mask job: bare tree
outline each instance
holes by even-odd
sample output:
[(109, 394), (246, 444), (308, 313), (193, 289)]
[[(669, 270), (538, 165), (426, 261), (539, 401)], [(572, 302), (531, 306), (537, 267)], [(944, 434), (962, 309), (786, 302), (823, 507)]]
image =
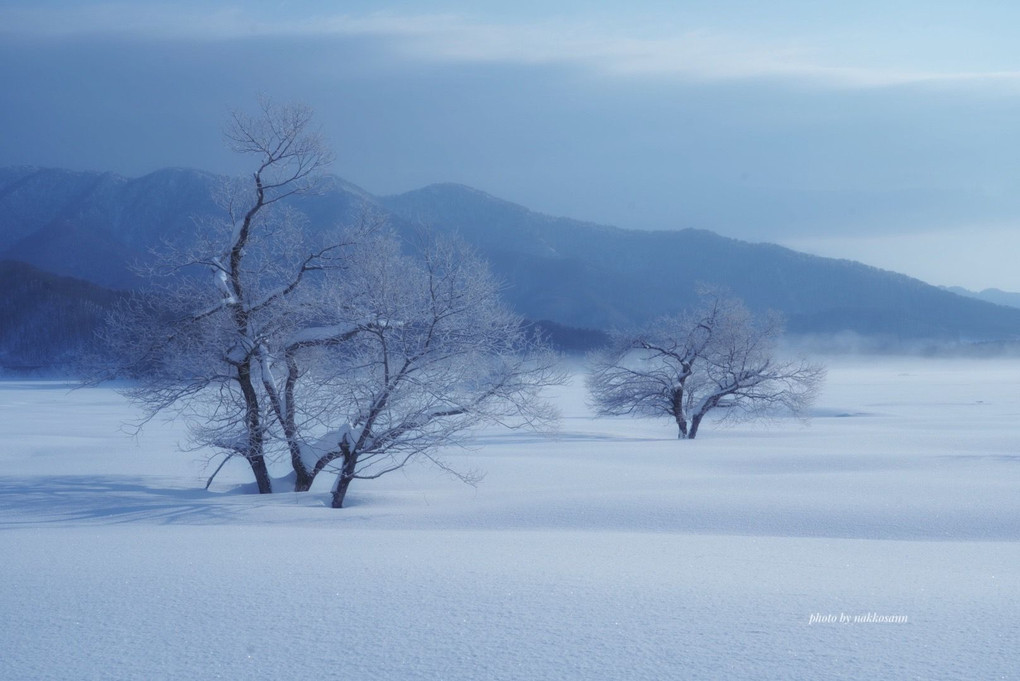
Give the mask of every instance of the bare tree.
[(635, 335), (618, 335), (612, 347), (591, 356), (588, 383), (594, 407), (603, 415), (633, 414), (670, 417), (676, 422), (680, 439), (695, 439), (705, 415), (714, 410), (722, 410), (727, 418), (755, 417), (785, 409), (798, 414), (814, 400), (825, 374), (823, 367), (802, 361), (781, 361), (776, 358), (776, 342), (782, 332), (781, 319), (770, 313), (756, 320), (738, 300), (709, 291), (703, 294), (703, 304), (697, 311), (661, 319)]
[[(225, 192), (225, 216), (214, 237), (187, 252), (167, 251), (152, 270), (153, 292), (136, 296), (116, 314), (107, 342), (116, 347), (125, 369), (139, 380), (128, 394), (146, 408), (149, 418), (167, 410), (192, 417), (192, 441), (198, 446), (211, 446), (242, 457), (250, 464), (260, 493), (273, 491), (266, 461), (266, 448), (273, 417), (261, 384), (259, 361), (267, 343), (299, 324), (308, 313), (297, 302), (308, 274), (341, 267), (344, 240), (324, 245), (304, 245), (297, 217), (277, 204), (292, 195), (312, 191), (332, 156), (311, 124), (311, 110), (301, 105), (279, 106), (260, 98), (258, 115), (251, 117), (235, 111), (225, 135), (235, 151), (255, 157), (255, 169), (247, 186), (240, 184)], [(208, 274), (201, 278), (181, 277), (182, 270), (203, 267)]]
[[(563, 381), (551, 355), (500, 302), (499, 291), (485, 264), (459, 243), (430, 241), (423, 246), (421, 259), (401, 256), (396, 241), (380, 236), (353, 249), (355, 266), (347, 270), (344, 283), (332, 291), (347, 318), (338, 328), (306, 329), (276, 359), (284, 385), (281, 414), (299, 480), (309, 484), (323, 470), (336, 474), (331, 505), (342, 508), (351, 481), (376, 478), (404, 466), (415, 457), (424, 457), (468, 482), (472, 474), (456, 473), (439, 459), (442, 448), (466, 445), (468, 433), (486, 422), (513, 427), (543, 427), (555, 417), (554, 409), (539, 397), (543, 387)], [(342, 343), (320, 342), (320, 338), (343, 339)]]
[[(229, 193), (224, 203), (228, 218), (209, 239), (186, 251), (167, 250), (155, 270), (156, 292), (135, 296), (117, 312), (108, 341), (123, 360), (119, 368), (137, 379), (127, 393), (146, 408), (146, 420), (162, 412), (187, 418), (193, 446), (242, 457), (250, 464), (260, 493), (272, 492), (269, 462), (289, 459), (296, 491), (307, 491), (322, 471), (337, 473), (332, 505), (341, 507), (352, 479), (374, 478), (399, 468), (419, 454), (442, 465), (438, 456), (442, 447), (464, 445), (466, 433), (485, 422), (539, 427), (555, 415), (538, 396), (543, 386), (563, 380), (539, 342), (499, 301), (498, 288), (484, 263), (460, 245), (432, 242), (420, 244), (420, 258), (401, 255), (401, 244), (371, 219), (330, 239), (310, 242), (300, 216), (284, 208), (283, 199), (314, 189), (318, 173), (329, 159), (304, 107), (277, 107), (263, 100), (257, 118), (235, 114), (226, 135), (236, 150), (258, 159), (251, 183)], [(181, 278), (181, 270), (198, 267), (206, 276)]]

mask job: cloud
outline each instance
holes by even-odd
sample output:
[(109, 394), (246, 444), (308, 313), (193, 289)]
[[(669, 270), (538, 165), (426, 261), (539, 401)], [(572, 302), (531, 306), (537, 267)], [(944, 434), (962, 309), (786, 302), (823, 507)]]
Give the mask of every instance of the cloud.
[(1020, 82), (1020, 70), (925, 70), (886, 65), (841, 64), (810, 40), (767, 41), (728, 31), (701, 27), (678, 30), (646, 24), (613, 24), (603, 18), (578, 20), (552, 19), (517, 22), (498, 22), (472, 19), (460, 14), (413, 14), (393, 12), (328, 13), (296, 18), (228, 6), (105, 3), (71, 8), (19, 7), (0, 9), (0, 32), (25, 38), (35, 37), (55, 39), (102, 34), (177, 40), (217, 41), (247, 38), (373, 38), (384, 40), (396, 54), (410, 60), (427, 60), (440, 63), (491, 63), (575, 66), (618, 77), (666, 77), (705, 81), (777, 79), (833, 88), (874, 88), (915, 84), (1017, 86)]
[[(314, 15), (292, 9), (294, 4), (264, 1), (256, 14), (234, 5), (98, 4), (52, 9), (59, 0), (19, 8), (0, 3), (0, 63), (11, 65), (0, 101), (0, 125), (7, 133), (0, 162), (111, 170), (134, 176), (172, 164), (235, 173), (238, 162), (223, 147), (218, 135), (227, 106), (242, 106), (258, 91), (314, 105), (341, 158), (334, 171), (376, 193), (394, 193), (438, 181), (458, 181), (542, 211), (632, 228), (702, 227), (739, 238), (795, 243), (829, 255), (843, 254), (944, 283), (1012, 288), (1010, 252), (992, 239), (973, 239), (972, 280), (962, 271), (922, 267), (971, 250), (927, 234), (935, 230), (974, 236), (973, 224), (1013, 224), (1020, 212), (1020, 187), (1012, 141), (1018, 139), (1014, 72), (996, 69), (1011, 62), (1011, 49), (962, 59), (962, 44), (896, 41), (895, 27), (878, 36), (857, 25), (837, 36), (829, 24), (761, 27), (755, 16), (740, 25), (724, 16), (650, 26), (648, 17), (622, 17), (615, 26), (606, 16), (500, 18), (456, 14), (360, 11), (351, 0)], [(1001, 259), (996, 268), (980, 266), (979, 244)], [(930, 241), (940, 248), (912, 249)]]

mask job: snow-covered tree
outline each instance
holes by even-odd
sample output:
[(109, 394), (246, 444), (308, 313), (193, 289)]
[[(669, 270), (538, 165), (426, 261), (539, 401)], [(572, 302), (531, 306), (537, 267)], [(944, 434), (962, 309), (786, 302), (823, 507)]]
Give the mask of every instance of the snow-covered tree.
[[(153, 288), (120, 308), (106, 340), (122, 360), (118, 370), (136, 379), (127, 393), (145, 408), (148, 419), (163, 412), (182, 417), (189, 423), (191, 444), (247, 460), (261, 494), (274, 490), (268, 464), (279, 458), (291, 462), (295, 491), (307, 491), (322, 470), (337, 472), (333, 506), (341, 506), (351, 479), (376, 477), (401, 466), (417, 454), (436, 459), (438, 448), (464, 443), (460, 436), (484, 421), (536, 425), (552, 415), (537, 393), (559, 377), (537, 343), (499, 301), (497, 288), (483, 262), (460, 246), (433, 243), (422, 246), (420, 259), (401, 255), (399, 241), (370, 219), (330, 237), (310, 237), (300, 216), (285, 209), (282, 199), (312, 190), (330, 155), (310, 125), (310, 112), (302, 106), (277, 107), (263, 100), (257, 118), (234, 114), (227, 136), (237, 151), (255, 156), (257, 168), (250, 179), (227, 193), (225, 223), (214, 226), (210, 237), (185, 250), (167, 249), (153, 270)], [(199, 276), (181, 276), (197, 269)]]
[(778, 315), (769, 314), (756, 319), (740, 301), (708, 290), (703, 295), (702, 306), (695, 311), (661, 319), (637, 334), (617, 335), (612, 346), (591, 356), (588, 383), (593, 405), (603, 415), (631, 414), (669, 417), (676, 421), (679, 439), (694, 439), (705, 416), (712, 410), (722, 410), (726, 418), (746, 418), (766, 415), (784, 409), (797, 414), (812, 403), (824, 377), (824, 368), (804, 361), (785, 361), (777, 358), (776, 343), (783, 330)]
[[(338, 267), (344, 244), (303, 245), (297, 217), (285, 210), (280, 202), (292, 195), (314, 191), (325, 167), (331, 162), (331, 154), (312, 124), (311, 110), (301, 105), (280, 106), (261, 98), (256, 117), (235, 112), (224, 134), (234, 151), (253, 157), (255, 169), (249, 179), (224, 189), (224, 222), (211, 226), (208, 238), (184, 251), (168, 248), (150, 271), (151, 291), (136, 296), (118, 312), (108, 339), (122, 361), (119, 371), (132, 373), (138, 381), (127, 393), (145, 407), (149, 417), (168, 410), (190, 417), (192, 441), (197, 446), (209, 446), (241, 456), (249, 463), (261, 494), (273, 491), (265, 454), (273, 415), (260, 384), (259, 357), (266, 343), (300, 321), (295, 301), (310, 273)], [(187, 276), (196, 269), (205, 271), (204, 275)]]
[[(466, 444), (465, 436), (482, 423), (537, 427), (548, 424), (555, 414), (539, 394), (544, 387), (562, 381), (551, 354), (499, 300), (499, 290), (486, 265), (458, 243), (431, 241), (423, 245), (421, 258), (400, 255), (396, 241), (379, 237), (354, 248), (356, 265), (347, 270), (344, 285), (334, 290), (337, 309), (343, 310), (343, 343), (322, 344), (314, 327), (295, 339), (267, 372), (282, 377), (284, 409), (279, 414), (289, 441), (298, 478), (309, 484), (323, 469), (336, 475), (331, 505), (340, 508), (352, 480), (375, 478), (398, 469), (417, 456), (425, 457), (449, 470), (439, 458), (442, 448)], [(326, 329), (326, 337), (337, 338), (333, 329)]]

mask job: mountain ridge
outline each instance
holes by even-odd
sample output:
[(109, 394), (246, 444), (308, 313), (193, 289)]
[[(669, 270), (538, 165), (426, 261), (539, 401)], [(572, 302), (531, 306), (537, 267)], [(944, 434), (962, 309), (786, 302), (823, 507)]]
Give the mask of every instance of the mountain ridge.
[(1015, 308), (1020, 308), (1020, 292), (1005, 291), (997, 288), (987, 288), (980, 291), (974, 291), (958, 286), (945, 287), (945, 289), (959, 295), (985, 301), (998, 305)]
[[(848, 330), (865, 334), (898, 337), (934, 337), (967, 340), (970, 334), (977, 337), (1016, 337), (1018, 317), (1012, 313), (977, 307), (914, 278), (845, 259), (820, 258), (774, 244), (747, 242), (692, 228), (673, 231), (642, 231), (603, 226), (542, 215), (498, 199), (498, 209), (491, 217), (511, 217), (494, 238), (540, 229), (544, 249), (556, 253), (569, 252), (597, 270), (599, 281), (590, 281), (567, 297), (577, 301), (607, 277), (631, 277), (615, 285), (642, 289), (645, 295), (632, 300), (630, 319), (608, 320), (611, 325), (639, 321), (655, 313), (674, 312), (694, 303), (694, 291), (699, 283), (722, 284), (756, 309), (777, 308), (787, 313), (792, 331), (804, 333), (836, 333)], [(382, 200), (406, 219), (412, 212), (429, 215), (471, 235), (474, 228), (466, 222), (480, 213), (476, 205), (464, 208), (465, 197), (474, 205), (486, 196), (483, 192), (466, 192), (458, 186), (444, 184)], [(642, 309), (642, 301), (657, 301), (656, 310)], [(481, 239), (489, 249), (499, 245), (488, 236)], [(983, 315), (1009, 320), (991, 324)], [(633, 278), (645, 278), (639, 286)], [(584, 320), (565, 319), (574, 324)], [(528, 255), (541, 256), (533, 250)]]
[[(726, 287), (755, 310), (776, 309), (787, 315), (791, 332), (810, 334), (850, 332), (899, 339), (928, 337), (954, 341), (1014, 339), (1020, 337), (1020, 311), (966, 298), (903, 275), (848, 260), (813, 256), (774, 244), (746, 242), (692, 227), (673, 231), (641, 231), (546, 215), (462, 184), (438, 183), (400, 194), (379, 197), (342, 178), (330, 176), (320, 194), (297, 197), (290, 205), (307, 216), (309, 228), (327, 230), (370, 213), (382, 216), (398, 234), (410, 235), (423, 223), (439, 232), (457, 234), (488, 260), (497, 277), (505, 283), (508, 302), (526, 317), (571, 327), (607, 329), (639, 325), (658, 315), (676, 312), (695, 303), (698, 283)], [(198, 224), (221, 215), (214, 196), (226, 178), (199, 170), (169, 167), (134, 179), (106, 173), (23, 167), (0, 170), (0, 258), (15, 259), (56, 274), (75, 276), (110, 288), (131, 289), (141, 284), (130, 268), (131, 262), (144, 262), (162, 242), (196, 239)]]

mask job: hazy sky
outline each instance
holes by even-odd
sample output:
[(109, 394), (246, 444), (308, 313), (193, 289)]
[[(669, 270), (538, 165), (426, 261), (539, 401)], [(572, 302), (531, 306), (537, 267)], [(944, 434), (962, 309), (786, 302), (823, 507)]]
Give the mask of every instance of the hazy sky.
[(134, 177), (168, 165), (229, 172), (243, 169), (222, 144), (219, 133), (229, 108), (251, 108), (257, 93), (312, 104), (338, 156), (333, 172), (379, 195), (445, 181), (464, 183), (543, 212), (635, 228), (705, 228), (740, 239), (777, 242), (811, 252), (855, 259), (939, 284), (1020, 289), (1020, 41), (1020, 2), (795, 2), (599, 2), (435, 2), (89, 2), (0, 0), (0, 165), (24, 164), (114, 171)]

